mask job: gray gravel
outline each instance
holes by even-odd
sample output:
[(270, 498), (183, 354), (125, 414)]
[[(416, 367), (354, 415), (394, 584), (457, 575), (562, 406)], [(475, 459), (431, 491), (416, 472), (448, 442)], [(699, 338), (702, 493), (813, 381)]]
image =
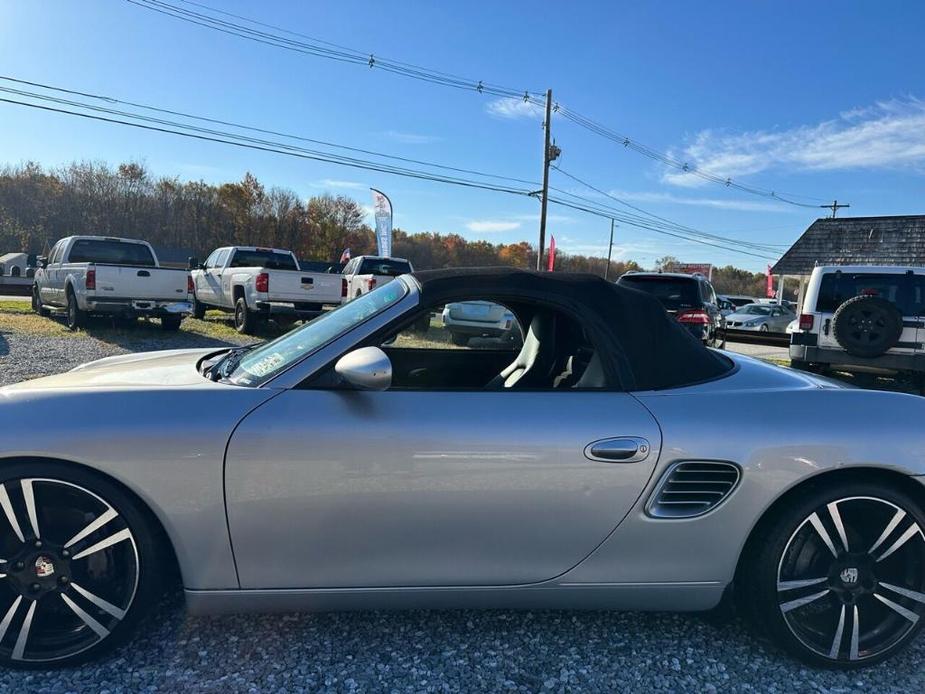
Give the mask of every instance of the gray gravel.
[[(925, 639), (920, 638), (911, 649), (884, 665), (849, 673), (811, 670), (757, 639), (736, 619), (712, 615), (575, 612), (454, 611), (442, 612), (369, 612), (190, 618), (183, 613), (181, 598), (174, 592), (143, 621), (134, 639), (106, 659), (74, 669), (43, 672), (0, 671), (0, 692), (164, 691), (279, 692), (426, 692), (570, 691), (609, 692), (918, 692), (925, 691)], [(0, 325), (0, 384), (65, 369), (88, 360), (127, 351), (129, 347), (88, 337), (50, 339), (3, 333)], [(191, 346), (198, 338), (182, 335), (170, 340), (171, 346)], [(160, 336), (150, 334), (132, 348), (159, 346)]]

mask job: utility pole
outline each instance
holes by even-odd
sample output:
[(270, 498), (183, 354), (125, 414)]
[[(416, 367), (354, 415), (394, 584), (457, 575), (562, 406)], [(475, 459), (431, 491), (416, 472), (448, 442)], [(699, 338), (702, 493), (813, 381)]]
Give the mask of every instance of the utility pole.
[(851, 204), (839, 204), (835, 199), (832, 204), (826, 205), (820, 205), (821, 208), (828, 209), (832, 209), (832, 219), (836, 218), (837, 212), (838, 209), (849, 208)]
[(611, 220), (610, 239), (608, 248), (607, 263), (605, 267), (604, 279), (607, 280), (608, 278), (611, 261), (614, 230), (615, 224), (613, 217)]
[(546, 93), (544, 129), (543, 180), (541, 203), (539, 239), (536, 269), (541, 272), (544, 268), (543, 258), (545, 248), (549, 179), (549, 170), (550, 162), (555, 160), (561, 151), (551, 142), (552, 89), (548, 89)]

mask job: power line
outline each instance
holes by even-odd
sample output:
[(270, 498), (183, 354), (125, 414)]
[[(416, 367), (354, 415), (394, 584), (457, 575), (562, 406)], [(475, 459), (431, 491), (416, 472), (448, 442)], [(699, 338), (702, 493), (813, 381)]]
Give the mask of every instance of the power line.
[[(639, 212), (657, 222), (661, 222), (673, 228), (711, 239), (750, 247), (756, 250), (768, 252), (778, 252), (767, 244), (756, 243), (705, 232), (698, 229), (683, 225), (672, 220), (662, 217), (630, 203), (579, 178), (567, 172), (557, 165), (553, 165), (553, 168), (561, 174), (597, 193), (635, 211)], [(560, 192), (571, 195), (559, 189), (554, 189)], [(574, 196), (589, 202), (587, 199)]]
[[(767, 261), (772, 261), (776, 258), (726, 246), (698, 239), (693, 239), (686, 236), (636, 222), (636, 223), (624, 222), (639, 228), (646, 229), (661, 234), (681, 239), (685, 241), (697, 243), (731, 252), (752, 256)], [(620, 217), (612, 208), (585, 206), (550, 197), (549, 202), (568, 208), (588, 213), (600, 217), (621, 221)]]
[[(174, 0), (206, 11), (206, 13), (185, 8), (164, 0), (125, 0), (134, 5), (189, 23), (255, 42), (303, 54), (380, 69), (401, 76), (453, 88), (521, 100), (539, 107), (544, 105), (544, 95), (538, 90), (520, 90), (385, 58), (330, 42), (278, 26), (219, 9), (193, 0)], [(714, 173), (660, 152), (633, 139), (564, 105), (556, 103), (554, 111), (581, 128), (683, 173), (742, 192), (805, 208), (817, 208), (822, 199), (765, 189), (739, 182), (730, 177)], [(214, 15), (233, 18), (270, 31), (252, 28)], [(272, 33), (274, 31), (298, 38), (290, 38)], [(800, 202), (797, 198), (814, 202)]]
[[(489, 184), (482, 182), (431, 174), (427, 172), (403, 169), (380, 164), (375, 162), (358, 160), (349, 162), (319, 153), (308, 153), (289, 147), (276, 147), (247, 142), (232, 134), (224, 136), (199, 134), (178, 129), (128, 121), (116, 118), (79, 112), (57, 107), (31, 103), (0, 97), (0, 102), (115, 124), (123, 125), (140, 129), (176, 135), (198, 140), (207, 141), (255, 150), (346, 166), (354, 168), (466, 187), (526, 196), (531, 192), (527, 190)], [(185, 124), (175, 123), (175, 128), (190, 128)], [(6, 93), (10, 90), (0, 89)], [(54, 99), (44, 99), (50, 102)]]
[[(7, 87), (0, 87), (2, 93), (45, 102), (37, 104), (0, 96), (0, 102), (98, 121), (233, 146), (394, 175), (471, 188), (524, 196), (534, 195), (531, 190), (441, 174), (314, 150), (211, 128), (206, 128), (163, 118), (148, 116), (80, 101)], [(627, 225), (668, 235), (692, 243), (696, 243), (756, 257), (763, 257), (741, 249), (715, 244), (687, 233), (682, 229), (663, 228), (667, 225), (589, 201), (584, 205), (550, 197), (550, 202), (574, 209), (617, 220)], [(125, 103), (111, 97), (93, 94), (92, 98), (112, 103)], [(62, 88), (53, 89), (70, 94), (89, 94)], [(38, 84), (12, 78), (0, 78), (24, 84)], [(162, 112), (169, 110), (156, 107), (145, 107)], [(504, 177), (478, 172), (483, 176)], [(189, 118), (202, 119), (188, 113)], [(443, 166), (428, 163), (427, 166)]]
[[(242, 130), (275, 136), (373, 156), (445, 170), (520, 183), (535, 187), (539, 185), (537, 181), (487, 173), (476, 170), (440, 164), (417, 159), (383, 153), (372, 150), (339, 144), (331, 142), (209, 117), (195, 115), (181, 111), (153, 106), (88, 92), (81, 91), (0, 75), (0, 80), (39, 88), (61, 93), (90, 98), (107, 103), (121, 105), (153, 112), (176, 116), (207, 123), (232, 127)], [(14, 92), (39, 98), (39, 95), (22, 92)]]

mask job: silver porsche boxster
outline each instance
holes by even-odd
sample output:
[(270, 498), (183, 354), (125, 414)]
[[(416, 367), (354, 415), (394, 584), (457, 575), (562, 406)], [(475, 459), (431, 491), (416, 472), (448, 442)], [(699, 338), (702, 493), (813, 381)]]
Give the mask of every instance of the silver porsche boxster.
[[(231, 350), (168, 351), (103, 359), (66, 373), (0, 389), (0, 659), (7, 666), (46, 667), (91, 658), (125, 638), (168, 576), (179, 572), (191, 612), (468, 607), (708, 610), (735, 596), (759, 628), (790, 652), (816, 665), (849, 667), (878, 662), (908, 645), (925, 613), (925, 400), (912, 396), (845, 388), (824, 379), (704, 348), (668, 317), (654, 298), (591, 276), (492, 269), (407, 274), (267, 344)], [(454, 345), (438, 317), (446, 303), (485, 300), (507, 307), (523, 330), (524, 342), (490, 341), (480, 347)]]

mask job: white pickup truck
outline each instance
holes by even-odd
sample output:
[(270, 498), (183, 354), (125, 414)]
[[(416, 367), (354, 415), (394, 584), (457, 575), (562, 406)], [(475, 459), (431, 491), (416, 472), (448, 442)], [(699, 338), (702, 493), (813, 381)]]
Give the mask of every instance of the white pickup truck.
[(171, 331), (179, 329), (183, 316), (192, 312), (190, 294), (192, 289), (189, 274), (185, 269), (161, 268), (152, 247), (145, 241), (97, 236), (71, 236), (58, 241), (47, 258), (39, 258), (39, 269), (35, 272), (32, 296), (32, 309), (46, 317), (52, 311), (66, 311), (68, 328), (75, 330), (85, 324), (88, 315), (93, 314), (132, 319), (142, 316), (160, 317), (162, 328)]
[(235, 327), (240, 333), (253, 334), (263, 319), (272, 318), (284, 328), (296, 320), (313, 318), (321, 313), (325, 305), (339, 304), (341, 300), (340, 274), (301, 271), (297, 260), (292, 251), (268, 248), (233, 246), (216, 249), (202, 265), (192, 261), (191, 275), (194, 288), (193, 305), (194, 316), (202, 317), (207, 309), (213, 308), (234, 312)]
[(341, 286), (341, 300), (346, 302), (356, 298), (388, 282), (401, 275), (413, 272), (413, 267), (408, 260), (401, 258), (391, 258), (363, 255), (351, 259), (344, 268)]

